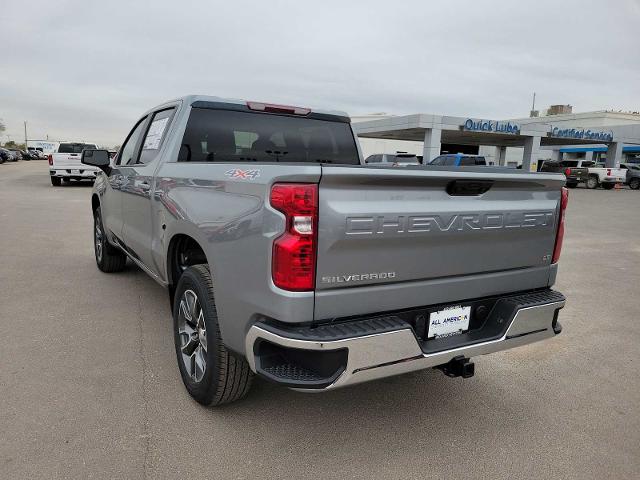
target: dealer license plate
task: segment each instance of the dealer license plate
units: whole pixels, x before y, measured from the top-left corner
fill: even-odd
[[[439,311],[430,313],[428,333],[428,338],[435,338],[457,334],[468,330],[469,325],[471,306],[452,306]]]

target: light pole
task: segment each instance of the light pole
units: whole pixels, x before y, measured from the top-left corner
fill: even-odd
[[[24,129],[25,141],[25,145],[24,147],[25,151],[28,151],[27,136],[27,121],[24,121]]]

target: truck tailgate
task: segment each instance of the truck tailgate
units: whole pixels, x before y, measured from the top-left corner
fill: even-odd
[[[368,289],[370,294],[378,290],[382,298],[387,287],[393,286],[394,295],[401,295],[404,307],[472,298],[493,290],[473,287],[498,273],[531,272],[526,279],[506,280],[501,289],[536,288],[547,286],[557,227],[556,221],[564,176],[555,174],[533,174],[481,168],[474,171],[427,168],[367,168],[323,167],[319,193],[319,227],[316,290],[316,318],[349,313],[349,308],[341,309],[325,299],[346,299],[361,289]],[[454,292],[456,283],[464,286],[465,296],[449,298],[444,292]],[[439,296],[426,295],[429,286],[448,285]],[[385,303],[391,309],[395,301]]]
[[[53,159],[53,167],[57,168],[70,169],[94,169],[94,167],[87,166],[81,164],[81,153],[52,153]]]

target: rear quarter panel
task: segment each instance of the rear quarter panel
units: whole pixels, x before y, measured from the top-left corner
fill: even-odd
[[[220,320],[220,329],[226,345],[238,352],[244,352],[244,339],[250,325],[260,316],[274,318],[284,322],[308,322],[313,320],[314,292],[286,292],[274,286],[271,276],[271,255],[273,239],[284,231],[284,216],[269,206],[270,187],[276,182],[318,182],[322,168],[316,165],[246,164],[212,163],[208,164],[168,162],[162,165],[157,172],[152,214],[158,219],[158,229],[154,235],[152,250],[161,276],[167,279],[167,252],[171,239],[178,234],[186,234],[195,239],[204,250],[214,278],[214,292]],[[254,177],[234,178],[232,172],[237,169],[254,172]]]

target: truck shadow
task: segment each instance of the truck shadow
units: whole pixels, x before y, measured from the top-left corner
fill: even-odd
[[[364,470],[371,469],[370,458],[395,458],[394,462],[424,462],[443,453],[437,449],[456,448],[479,436],[489,438],[513,438],[513,430],[521,430],[522,411],[535,411],[543,406],[531,397],[524,400],[533,400],[524,406],[522,392],[511,393],[502,386],[500,377],[475,377],[471,379],[449,379],[436,370],[425,370],[321,394],[306,394],[290,391],[257,378],[247,399],[230,406],[208,411],[212,429],[220,428],[220,422],[243,438],[245,431],[252,431],[255,439],[268,438],[268,442],[248,446],[249,450],[258,449],[264,455],[282,455],[282,449],[292,452],[308,450],[303,446],[310,444],[314,458],[324,464],[339,459],[349,462],[361,462]],[[480,374],[491,375],[480,366]]]

